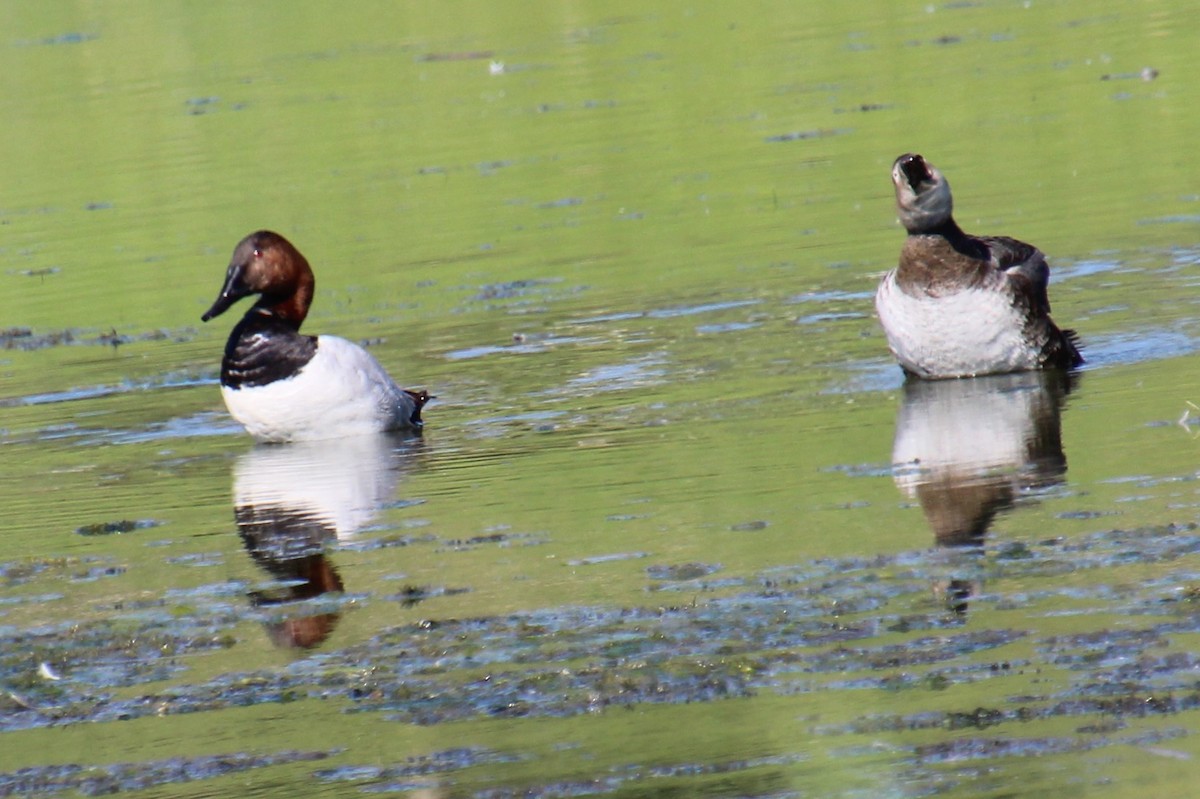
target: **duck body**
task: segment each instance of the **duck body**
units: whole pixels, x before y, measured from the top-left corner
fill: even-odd
[[[1040,249],[1009,237],[981,237],[965,234],[953,220],[949,184],[934,167],[918,155],[905,154],[892,166],[899,215],[908,233],[897,267],[885,275],[876,294],[876,307],[890,347],[906,374],[922,378],[953,378],[1051,368],[1071,369],[1082,364],[1074,332],[1060,330],[1051,319],[1047,290],[1050,270]]]
[[[231,415],[258,441],[279,442],[326,439],[396,430],[420,430],[422,423],[420,412],[429,394],[400,388],[371,354],[361,347],[337,336],[309,336],[298,332],[312,299],[315,282],[307,261],[285,238],[269,231],[258,231],[243,239],[235,249],[220,295],[202,319],[206,321],[220,314],[239,299],[250,294],[262,294],[233,329],[226,345],[221,370],[221,393]]]

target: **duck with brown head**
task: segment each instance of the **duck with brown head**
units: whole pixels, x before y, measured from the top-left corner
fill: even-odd
[[[374,357],[358,345],[332,335],[309,336],[298,333],[314,297],[315,280],[309,262],[286,238],[265,229],[246,236],[235,248],[220,294],[201,320],[206,322],[226,311],[241,298],[256,294],[260,297],[235,326],[227,342],[221,369],[221,392],[231,414],[259,441],[275,442],[323,439],[391,430],[421,429],[421,409],[429,397],[428,393],[400,389]]]
[[[876,293],[876,305],[890,348],[907,374],[923,378],[952,378],[1050,368],[1070,369],[1083,364],[1074,332],[1061,330],[1052,322],[1047,291],[1050,270],[1040,249],[1009,237],[982,237],[965,234],[953,219],[953,201],[949,183],[936,167],[919,155],[908,153],[897,158],[891,170],[899,216],[908,234],[897,267],[886,274]]]

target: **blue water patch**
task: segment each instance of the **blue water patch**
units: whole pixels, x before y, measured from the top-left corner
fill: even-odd
[[[589,566],[633,559],[642,559],[648,557],[648,553],[644,552],[632,552],[628,553],[616,553],[582,558],[567,561],[569,566]]]
[[[134,444],[171,439],[177,439],[207,436],[237,435],[244,432],[244,428],[223,412],[207,411],[183,417],[172,418],[160,423],[155,423],[142,428],[123,430],[110,430],[80,431],[84,436],[79,443],[86,446],[91,446],[101,442],[117,444]]]
[[[1194,353],[1198,348],[1197,340],[1181,332],[1169,330],[1140,330],[1106,335],[1088,336],[1084,341],[1083,354],[1087,361],[1082,369],[1088,370],[1108,365],[1129,364],[1182,356]]]
[[[718,302],[676,307],[649,311],[646,315],[651,318],[672,318],[756,305],[761,304],[759,299]]]
[[[1116,260],[1089,259],[1065,265],[1055,265],[1051,270],[1051,281],[1054,282],[1110,272],[1118,270],[1121,266]]]
[[[615,313],[583,318],[569,321],[568,324],[588,324],[603,323],[617,321],[623,321],[640,318],[644,316],[644,312],[618,312]]]
[[[761,300],[751,299],[696,304],[657,309],[646,311],[618,312],[571,320],[569,324],[592,324],[619,321],[625,321],[641,318],[673,318],[707,313],[761,304]]]
[[[89,33],[72,31],[36,40],[24,40],[16,42],[20,46],[52,46],[81,44],[96,39],[97,35],[93,33]]]
[[[733,323],[700,325],[695,328],[695,332],[699,334],[710,334],[739,331],[757,328],[761,324],[747,322],[741,323],[735,322]]]
[[[869,314],[858,312],[843,312],[841,313],[822,313],[807,315],[796,319],[796,324],[816,324],[824,322],[845,320],[850,319],[860,319],[869,318]]]
[[[91,399],[138,391],[165,388],[183,388],[217,384],[218,380],[214,377],[195,378],[168,375],[155,380],[145,381],[128,381],[120,384],[83,387],[56,392],[51,392],[0,399],[0,407],[38,405],[86,399]]]
[[[445,353],[445,357],[449,360],[468,360],[502,353],[511,354],[530,354],[542,352],[554,345],[583,343],[593,340],[581,337],[558,337],[500,345],[483,345],[456,350]]]
[[[569,381],[568,385],[577,387],[586,386],[594,390],[617,390],[637,388],[662,382],[666,373],[663,367],[663,361],[660,357],[654,356],[649,358],[642,358],[631,361],[597,367],[580,376]]]
[[[810,302],[855,301],[871,300],[874,296],[874,291],[853,292],[839,291],[814,291],[794,296],[785,301],[789,304],[796,304]]]
[[[764,137],[764,141],[768,143],[783,143],[816,139],[839,135],[852,132],[851,128],[841,128],[837,129],[816,129],[793,131]]]
[[[851,374],[847,380],[823,389],[820,394],[847,394],[884,391],[894,391],[900,388],[904,381],[904,373],[895,362],[891,360],[870,359],[872,360],[853,361],[843,365]]]

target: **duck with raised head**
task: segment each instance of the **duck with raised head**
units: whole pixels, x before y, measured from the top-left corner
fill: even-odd
[[[874,301],[891,350],[907,374],[926,379],[953,378],[1050,368],[1071,369],[1083,364],[1075,332],[1059,329],[1051,319],[1047,291],[1049,268],[1042,252],[1035,246],[1004,236],[975,236],[964,233],[954,220],[950,184],[937,168],[920,155],[909,153],[896,158],[892,171],[899,217],[908,234],[897,267],[884,275]]]
[[[401,390],[374,357],[358,345],[331,335],[308,336],[299,332],[314,297],[315,278],[307,260],[284,236],[262,229],[243,238],[234,250],[220,294],[201,320],[216,318],[243,297],[256,294],[261,296],[234,327],[226,345],[221,368],[221,391],[229,412],[257,440],[267,442],[314,440],[395,430],[418,430],[422,427],[421,410],[430,396],[424,391]]]

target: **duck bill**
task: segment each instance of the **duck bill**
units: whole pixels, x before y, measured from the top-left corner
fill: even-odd
[[[906,155],[901,158],[900,167],[914,191],[918,189],[921,183],[933,180],[933,176],[927,164],[920,155]]]
[[[253,292],[246,287],[242,278],[242,270],[235,265],[231,265],[227,273],[225,282],[218,296],[208,311],[202,315],[201,319],[204,323],[220,315],[240,299]]]

